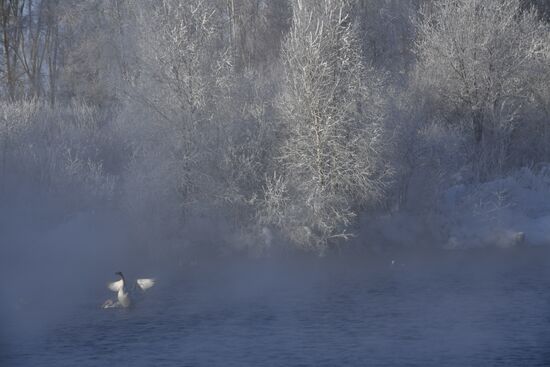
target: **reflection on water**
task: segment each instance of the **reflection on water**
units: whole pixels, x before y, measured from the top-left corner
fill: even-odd
[[[102,301],[96,293],[42,333],[25,336],[3,343],[2,366],[92,366],[105,364],[143,366],[334,366],[338,365],[419,366],[544,366],[550,365],[550,270],[546,258],[538,253],[490,256],[474,254],[451,254],[426,260],[400,259],[392,266],[390,259],[329,264],[325,259],[303,265],[262,262],[235,264],[216,271],[197,270],[166,279],[134,308],[127,310],[97,308]]]

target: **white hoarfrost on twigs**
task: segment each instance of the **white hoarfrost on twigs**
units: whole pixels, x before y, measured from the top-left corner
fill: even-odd
[[[447,190],[439,208],[447,237],[444,247],[448,249],[459,249],[485,247],[497,247],[506,248],[518,246],[537,246],[550,244],[550,164],[539,164],[532,168],[523,168],[505,177],[476,185],[456,185]]]

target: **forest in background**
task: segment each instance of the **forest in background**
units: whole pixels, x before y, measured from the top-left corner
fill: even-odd
[[[518,170],[528,169],[535,183],[550,184],[550,172],[543,163],[550,161],[550,2],[543,0],[278,0],[0,0],[0,208],[7,212],[16,206],[55,202],[58,222],[87,211],[118,212],[145,247],[168,241],[188,246],[187,234],[198,222],[207,221],[226,234],[219,248],[244,250],[263,255],[282,245],[322,254],[359,235],[365,245],[379,245],[374,234],[381,218],[398,218],[407,213],[416,220],[415,227],[443,229],[443,237],[450,233],[442,207],[446,195],[457,186],[477,187],[518,174]],[[489,199],[470,194],[466,201],[488,214],[507,205],[505,194],[497,188]]]

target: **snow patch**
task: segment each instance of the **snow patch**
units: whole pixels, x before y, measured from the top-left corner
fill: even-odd
[[[497,247],[506,248],[524,245],[532,245],[541,246],[550,244],[550,164],[540,164],[532,168],[523,168],[506,177],[479,184],[461,184],[453,186],[445,192],[438,208],[448,239],[443,246],[448,249],[457,249],[487,247]]]

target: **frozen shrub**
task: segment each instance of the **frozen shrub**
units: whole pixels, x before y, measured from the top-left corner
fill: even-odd
[[[110,199],[114,193],[114,176],[105,174],[101,157],[102,150],[106,148],[108,134],[100,127],[97,110],[84,104],[74,103],[66,107],[58,107],[54,109],[44,104],[35,101],[25,102],[4,102],[0,107],[2,114],[0,121],[0,140],[2,144],[1,158],[2,182],[5,187],[11,185],[11,189],[26,187],[34,191],[56,193],[71,201],[71,205],[84,206]]]

